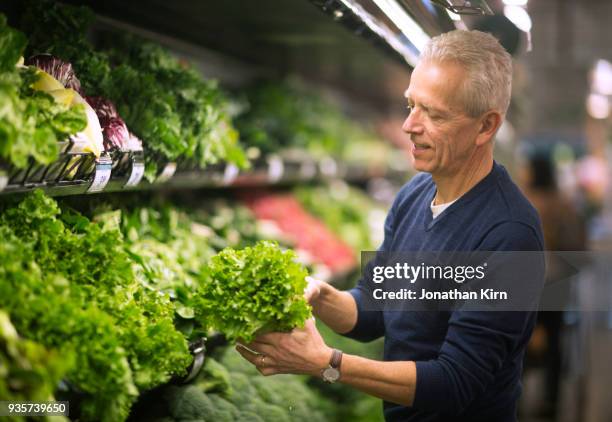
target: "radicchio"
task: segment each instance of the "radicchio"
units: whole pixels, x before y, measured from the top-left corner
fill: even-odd
[[[97,96],[85,97],[88,103],[95,111],[101,124],[104,138],[104,144],[105,150],[111,150],[115,149],[124,150],[129,150],[129,141],[130,135],[127,127],[125,123],[118,114],[114,105],[111,101],[105,98]]]
[[[80,94],[82,94],[80,82],[73,69],[71,64],[49,54],[40,54],[31,57],[25,61],[25,64],[35,66],[51,75],[61,83],[65,88],[69,88],[74,90]]]
[[[86,96],[85,98],[88,103],[95,109],[98,116],[100,120],[114,118],[119,116],[113,103],[109,100],[103,97],[97,96]]]

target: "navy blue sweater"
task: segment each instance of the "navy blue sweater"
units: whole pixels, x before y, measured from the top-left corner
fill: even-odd
[[[358,318],[355,328],[346,336],[363,341],[368,341],[385,336],[384,360],[389,361],[415,361],[417,376],[414,404],[410,408],[391,403],[384,402],[385,420],[390,421],[483,421],[508,422],[516,420],[516,404],[521,391],[520,381],[524,351],[535,322],[535,312],[422,311],[402,312],[364,310],[365,295],[369,293],[362,280],[350,293],[355,297],[358,309]],[[543,239],[538,214],[512,181],[504,168],[495,163],[490,173],[473,188],[433,220],[430,205],[437,190],[430,175],[423,173],[416,176],[401,189],[389,212],[385,224],[385,238],[380,250],[389,251],[542,251]]]

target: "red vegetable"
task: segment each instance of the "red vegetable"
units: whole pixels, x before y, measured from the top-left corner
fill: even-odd
[[[59,81],[64,87],[72,89],[82,94],[80,81],[75,74],[71,64],[49,54],[40,54],[31,57],[25,61],[25,64],[35,66],[49,74]]]
[[[89,105],[95,110],[101,125],[103,133],[105,150],[110,150],[114,149],[127,150],[130,136],[128,129],[124,121],[119,116],[113,103],[109,100],[105,98],[97,96],[89,96],[85,98]]]
[[[342,273],[353,269],[357,264],[352,249],[327,228],[320,220],[308,213],[294,197],[290,195],[250,193],[244,196],[246,203],[258,219],[274,220],[285,234],[292,238],[298,249],[306,250],[319,262],[325,264],[333,272]]]

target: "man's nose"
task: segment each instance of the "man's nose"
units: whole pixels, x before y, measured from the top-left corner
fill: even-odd
[[[406,118],[402,126],[402,130],[407,133],[412,134],[420,134],[423,130],[423,126],[416,110],[413,108],[409,114]]]

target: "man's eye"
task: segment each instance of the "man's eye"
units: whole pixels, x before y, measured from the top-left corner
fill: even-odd
[[[412,112],[413,108],[413,107],[409,105],[407,106],[406,107],[407,111],[408,109],[408,114],[410,114]]]

